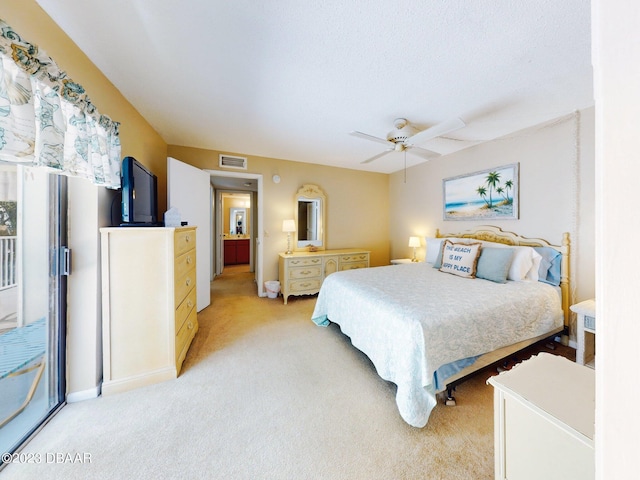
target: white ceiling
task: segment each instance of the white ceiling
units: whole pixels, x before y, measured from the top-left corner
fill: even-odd
[[[422,129],[458,116],[468,125],[444,138],[426,142],[423,147],[445,154],[505,135],[593,105],[589,0],[400,0],[393,2],[381,0],[187,0],[36,0],[65,31],[169,144],[390,173],[404,168],[404,154],[394,152],[368,164],[359,163],[383,151],[386,146],[349,135],[353,129],[384,138],[397,117],[405,117]],[[409,166],[426,160],[410,153],[405,157]],[[57,59],[63,69],[65,59]],[[104,112],[109,106],[97,105]]]

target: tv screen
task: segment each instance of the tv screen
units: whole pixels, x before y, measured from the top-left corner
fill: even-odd
[[[122,162],[122,167],[121,171],[122,179],[122,224],[128,226],[135,225],[148,226],[157,225],[157,178],[153,173],[140,163],[134,157],[125,157]]]

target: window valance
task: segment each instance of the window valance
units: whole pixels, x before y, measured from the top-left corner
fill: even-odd
[[[119,124],[105,115],[100,114],[90,100],[82,86],[70,79],[44,51],[23,39],[0,18],[0,161],[47,167],[66,175],[87,178],[96,184],[112,188],[120,188],[120,143],[118,131]]]

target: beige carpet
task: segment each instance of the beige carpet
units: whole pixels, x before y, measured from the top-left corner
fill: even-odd
[[[406,424],[399,416],[394,400],[395,386],[380,379],[368,359],[355,349],[337,327],[321,328],[310,322],[315,297],[293,297],[285,307],[281,299],[257,298],[253,275],[229,268],[212,283],[212,305],[199,314],[200,330],[189,352],[182,375],[178,379],[108,397],[67,405],[22,451],[41,456],[42,464],[10,465],[0,473],[1,478],[40,479],[116,479],[139,478],[196,479],[488,479],[493,477],[493,425],[492,388],[484,384],[489,373],[471,379],[457,388],[457,407],[436,406],[426,428],[416,429]],[[89,464],[46,463],[47,454],[90,454]]]

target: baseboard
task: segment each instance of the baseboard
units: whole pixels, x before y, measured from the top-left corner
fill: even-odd
[[[117,393],[168,380],[177,378],[177,373],[175,365],[165,367],[152,371],[126,377],[120,378],[116,380],[109,380],[103,379],[102,388],[102,395],[104,396]]]
[[[75,392],[68,393],[66,397],[66,403],[73,403],[91,399],[96,398],[100,395],[100,387],[99,385],[92,388],[83,391]]]
[[[577,349],[577,342],[574,340],[569,340],[568,345],[570,347],[574,349]],[[562,343],[562,338],[561,336],[557,336],[553,338],[555,339],[554,340],[559,343]]]

